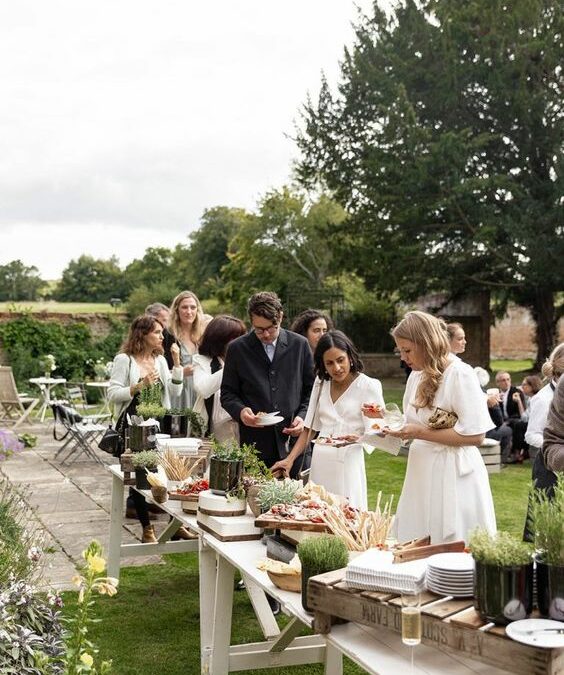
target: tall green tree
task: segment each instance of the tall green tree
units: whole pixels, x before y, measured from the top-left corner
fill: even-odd
[[[273,290],[283,297],[292,292],[307,290],[322,291],[330,275],[335,273],[331,242],[336,228],[342,224],[346,216],[341,206],[324,195],[311,202],[303,192],[284,187],[268,192],[259,203],[257,213],[246,218],[245,222],[230,241],[228,255],[229,261],[222,269],[223,284],[220,293],[222,299],[232,302],[240,309],[244,308],[247,297],[252,293],[261,290]]]
[[[555,309],[555,295],[564,287],[563,186],[563,80],[562,63],[564,23],[561,0],[515,0],[511,2],[441,0],[405,1],[389,16],[375,2],[370,15],[359,18],[354,46],[344,54],[339,88],[335,95],[323,81],[317,103],[307,102],[296,140],[303,156],[296,170],[303,185],[327,187],[350,212],[348,257],[343,261],[375,287],[408,300],[432,290],[448,291],[454,297],[475,289],[488,289],[503,302],[512,299],[530,307],[536,320],[537,364],[549,351],[555,339],[555,327],[561,309]]]
[[[113,256],[106,260],[93,258],[92,256],[82,255],[76,260],[71,260],[63,272],[61,280],[54,294],[55,299],[65,302],[108,302],[113,297],[125,298],[127,294],[127,287],[125,279],[117,258]]]
[[[34,266],[25,266],[22,261],[18,259],[10,262],[5,265],[0,265],[0,301],[18,301],[25,300],[32,301],[37,299],[39,292],[45,283],[39,276],[38,269]]]

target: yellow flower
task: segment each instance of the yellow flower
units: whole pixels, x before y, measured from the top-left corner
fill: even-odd
[[[106,566],[106,561],[100,556],[96,555],[92,555],[87,557],[87,561],[88,567],[90,571],[96,574],[100,574],[105,570]]]
[[[90,668],[93,666],[94,660],[92,656],[86,652],[83,652],[80,657],[80,661],[85,665]]]
[[[83,581],[83,577],[80,575],[74,575],[71,580],[73,584],[74,584],[78,587],[80,587]]]

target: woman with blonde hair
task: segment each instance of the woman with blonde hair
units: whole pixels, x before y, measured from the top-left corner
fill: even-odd
[[[424,312],[412,311],[391,331],[402,358],[412,370],[407,383],[403,401],[406,424],[398,431],[383,430],[388,434],[411,442],[406,475],[396,515],[397,537],[401,542],[430,534],[432,543],[468,540],[469,532],[479,526],[494,534],[496,528],[495,513],[486,469],[478,448],[492,424],[484,397],[473,369],[450,353],[450,346],[444,321]]]
[[[458,322],[446,323],[446,328],[450,345],[450,349],[453,354],[458,355],[465,351],[467,343],[463,326]]]
[[[181,291],[171,303],[168,330],[163,347],[167,361],[171,368],[172,361],[171,348],[172,344],[177,344],[180,350],[181,365],[183,366],[184,384],[181,395],[173,399],[172,404],[173,408],[193,408],[196,396],[193,384],[193,356],[197,351],[199,342],[203,334],[207,322],[204,316],[200,302],[195,294],[190,291]]]

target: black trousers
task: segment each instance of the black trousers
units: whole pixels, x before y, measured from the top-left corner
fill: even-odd
[[[149,513],[146,500],[140,493],[132,488],[129,488],[129,496],[132,500],[134,504],[137,514],[138,518],[140,522],[143,527],[150,525],[150,520]]]

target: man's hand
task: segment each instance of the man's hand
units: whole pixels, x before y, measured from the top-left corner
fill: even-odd
[[[258,423],[258,419],[256,415],[252,412],[251,408],[247,407],[241,410],[240,417],[241,422],[246,426],[255,427],[259,426]]]
[[[282,472],[284,477],[289,476],[293,463],[288,457],[275,463],[270,469],[273,475]]]
[[[292,423],[289,427],[285,427],[282,431],[282,433],[289,435],[293,437],[296,437],[300,435],[304,428],[304,422],[300,416],[296,416]]]
[[[492,408],[500,404],[501,400],[501,396],[498,394],[492,394],[494,395],[489,395],[487,398],[487,404],[489,408]]]

